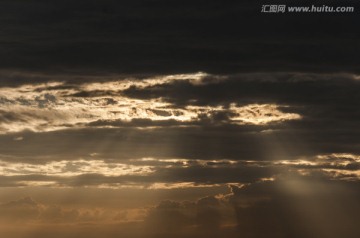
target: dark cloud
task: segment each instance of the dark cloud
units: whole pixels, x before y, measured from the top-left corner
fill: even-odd
[[[21,220],[36,220],[40,213],[40,205],[33,200],[33,199],[29,197],[25,197],[18,200],[7,202],[9,203],[0,204],[0,209],[1,213],[0,218],[2,220],[8,220],[12,221]]]
[[[201,228],[209,230],[213,230],[219,228],[222,222],[221,204],[219,200],[214,197],[210,196],[202,198],[197,202],[197,214],[196,216],[197,222]]]
[[[166,200],[168,201],[163,201],[157,206],[154,209],[150,210],[148,215],[145,221],[150,227],[154,227],[153,229],[157,229],[156,227],[158,227],[160,231],[170,232],[176,230],[180,230],[186,226],[188,226],[194,223],[194,210],[195,204],[190,202],[184,202],[184,203],[172,201]]]
[[[320,179],[292,176],[269,182],[258,182],[241,186],[231,185],[231,191],[227,193],[202,197],[189,201],[185,201],[178,197],[177,200],[163,200],[155,206],[146,209],[144,220],[135,222],[113,223],[119,216],[113,215],[122,211],[117,210],[110,212],[100,208],[85,209],[87,208],[71,209],[55,205],[41,204],[28,197],[1,204],[0,206],[2,222],[6,221],[11,222],[15,221],[10,217],[21,218],[22,226],[19,231],[29,226],[35,221],[39,222],[35,230],[28,230],[23,237],[32,237],[39,234],[43,237],[51,225],[52,232],[60,229],[57,234],[66,234],[61,230],[62,224],[72,224],[70,229],[65,229],[70,237],[74,234],[83,235],[91,228],[91,237],[99,237],[105,234],[102,228],[106,228],[107,234],[112,235],[120,235],[128,237],[164,237],[174,235],[174,237],[234,237],[306,237],[310,235],[314,237],[338,237],[342,235],[352,238],[358,237],[360,231],[357,225],[359,217],[359,201],[358,182],[350,183],[342,181],[325,181]],[[4,231],[14,228],[10,223]],[[17,234],[14,229],[10,234]],[[82,228],[80,233],[77,229]]]
[[[360,86],[360,81],[355,79],[355,75],[345,74],[314,74],[292,73],[256,73],[252,74],[225,75],[223,80],[207,84],[194,84],[188,81],[175,81],[170,83],[150,86],[143,88],[131,87],[125,90],[124,95],[131,97],[144,99],[155,98],[162,98],[174,104],[183,105],[193,104],[198,105],[209,105],[227,104],[235,102],[241,105],[251,103],[272,103],[298,105],[303,106],[311,104],[315,106],[320,105],[345,104],[355,105],[358,100],[357,90]],[[206,82],[206,78],[217,77],[210,75],[201,80]]]
[[[3,35],[0,51],[4,57],[0,60],[3,69],[19,69],[57,71],[128,72],[132,73],[151,72],[159,73],[204,71],[216,72],[292,70],[323,71],[339,71],[358,72],[358,42],[357,27],[358,13],[278,14],[261,14],[261,6],[270,1],[245,1],[241,2],[233,1],[224,2],[220,1],[120,1],[57,1],[49,2],[38,0],[30,4],[25,1],[3,1],[1,11]],[[317,5],[352,6],[357,4],[351,1],[316,1]],[[296,6],[300,3],[286,2],[284,4]],[[303,6],[314,2],[301,2]]]
[[[40,87],[35,90],[37,92],[41,92],[45,90],[49,91],[63,89],[77,89],[78,84],[81,84],[85,82],[98,82],[116,80],[126,77],[126,75],[113,75],[104,73],[104,74],[99,73],[99,75],[95,72],[91,74],[78,73],[74,72],[64,73],[58,71],[54,72],[47,72],[45,69],[36,71],[20,70],[16,69],[10,70],[4,69],[0,71],[0,87],[17,87],[21,85],[30,85],[28,84],[37,85],[46,83],[57,82],[62,82],[67,83],[63,85],[51,86],[46,86]]]
[[[168,127],[151,129],[119,128],[99,128],[75,130],[69,130],[39,133],[25,132],[9,135],[0,135],[0,146],[3,159],[10,160],[25,160],[29,162],[69,159],[88,158],[90,154],[95,152],[100,154],[100,158],[120,160],[134,158],[144,158],[148,157],[161,158],[216,159],[257,160],[291,159],[300,156],[308,156],[320,154],[339,153],[350,153],[359,154],[358,145],[358,132],[356,128],[348,127],[343,128],[320,122],[307,125],[302,123],[291,125],[255,128],[254,126],[246,127],[231,126],[170,128]],[[164,123],[151,123],[151,125],[164,125]],[[21,135],[23,140],[13,140]]]
[[[15,221],[30,222],[41,221],[45,222],[51,221],[72,222],[80,217],[79,211],[75,210],[65,210],[59,206],[51,205],[50,206],[39,203],[35,201],[30,197],[25,197],[17,200],[11,201],[6,203],[0,204],[1,215],[0,218],[3,222],[10,221],[8,222]]]
[[[155,176],[159,178],[161,181],[182,182],[193,182],[201,184],[211,184],[234,183],[239,182],[246,183],[256,181],[262,178],[266,178],[274,176],[274,171],[271,171],[271,168],[267,167],[249,166],[220,167],[189,166],[190,167],[167,169],[157,169]]]
[[[356,224],[358,213],[349,212],[353,209],[359,210],[359,204],[357,201],[359,194],[352,189],[359,184],[348,184],[340,182],[335,183],[331,182],[323,182],[312,179],[301,179],[291,178],[288,182],[284,181],[262,183],[258,183],[241,189],[233,187],[233,195],[229,196],[229,201],[235,204],[235,208],[237,215],[239,230],[245,233],[249,237],[261,237],[265,235],[269,237],[306,237],[310,235],[316,237],[338,237],[344,234],[349,237],[355,237],[359,235],[359,230]],[[292,189],[291,186],[298,186]]]
[[[349,184],[342,182],[326,182],[313,179],[302,179],[294,177],[272,182],[260,182],[241,187],[231,185],[231,193],[217,196],[210,196],[201,198],[196,202],[163,201],[156,207],[152,209],[148,217],[149,221],[158,222],[158,226],[172,224],[171,229],[160,230],[163,235],[170,235],[176,232],[182,234],[182,237],[187,237],[184,227],[197,227],[191,233],[198,236],[222,237],[226,235],[230,237],[317,237],[338,237],[344,234],[349,237],[358,237],[360,231],[356,223],[358,219],[359,204],[357,200],[360,194],[354,189],[359,183]],[[205,224],[209,233],[200,230]],[[184,217],[186,222],[175,222]],[[350,212],[353,208],[358,212]]]
[[[111,220],[113,214],[109,214],[109,213],[105,215],[104,211],[99,210],[95,209],[72,209],[66,208],[56,205],[51,205],[39,203],[35,201],[30,197],[25,197],[17,200],[11,201],[6,203],[0,204],[0,208],[1,212],[0,219],[2,223],[15,222],[21,221],[25,226],[32,223],[37,222],[41,224],[55,224],[79,222],[84,222],[104,220],[109,219]]]
[[[97,129],[60,131],[44,133],[21,133],[15,137],[22,135],[24,139],[21,141],[13,141],[14,135],[0,136],[0,139],[3,141],[1,150],[3,154],[22,156],[29,157],[30,154],[34,160],[43,158],[54,159],[59,156],[62,158],[73,158],[87,156],[91,153],[96,152],[101,154],[106,158],[112,158],[117,159],[151,157],[162,158],[166,157],[185,158],[192,158],[196,159],[205,158],[211,159],[239,157],[239,155],[245,159],[255,158],[263,153],[255,149],[255,145],[261,143],[256,140],[256,135],[243,134],[230,129],[225,131],[234,132],[224,134],[224,130],[199,128],[198,129],[190,128],[157,129],[145,130],[129,128],[117,129]],[[240,143],[242,146],[234,147],[234,145]],[[216,145],[216,147],[207,147],[210,145]],[[224,140],[228,143],[219,143]],[[21,150],[15,149],[20,147],[23,148]]]
[[[160,231],[164,233],[184,232],[190,228],[194,232],[217,232],[224,221],[228,222],[228,210],[227,204],[213,196],[209,196],[198,199],[196,202],[188,201],[176,201],[166,200],[162,201],[155,207],[149,210],[149,212],[145,220],[145,224],[151,227],[150,229]]]

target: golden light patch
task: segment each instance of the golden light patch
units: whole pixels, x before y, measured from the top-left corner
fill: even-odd
[[[301,119],[301,115],[294,113],[283,112],[284,105],[268,104],[251,104],[239,106],[235,103],[231,103],[229,107],[224,105],[204,106],[187,105],[183,107],[171,104],[162,98],[146,99],[137,99],[124,96],[122,92],[131,87],[144,88],[172,83],[176,81],[187,81],[192,84],[196,85],[208,83],[203,80],[209,75],[205,73],[173,75],[155,77],[146,79],[123,79],[118,81],[86,83],[75,87],[63,87],[65,83],[57,82],[33,85],[25,85],[15,88],[0,88],[0,109],[4,115],[0,123],[0,133],[3,134],[28,130],[38,132],[60,130],[68,128],[77,128],[86,127],[89,123],[104,121],[109,123],[102,125],[101,123],[95,126],[112,127],[122,125],[118,122],[129,123],[137,119],[143,119],[155,122],[171,120],[176,122],[180,127],[182,123],[201,123],[205,116],[212,120],[217,114],[222,113],[227,115],[226,119],[220,122],[243,125],[247,124],[262,125],[290,120],[296,120]],[[215,77],[216,80],[224,80],[219,77]],[[84,95],[92,92],[91,96]]]
[[[238,107],[234,104],[231,104],[230,110],[236,114],[234,117],[230,117],[232,121],[237,122],[241,124],[247,124],[264,125],[269,123],[290,120],[296,120],[301,119],[301,115],[294,113],[285,113],[279,110],[279,106],[274,104],[250,104],[242,107]]]

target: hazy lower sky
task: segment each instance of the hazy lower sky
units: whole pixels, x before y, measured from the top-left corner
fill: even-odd
[[[0,2],[0,235],[9,238],[113,238],[118,237],[141,238],[193,238],[197,237],[294,238],[360,238],[360,52],[357,2],[351,1],[189,1],[135,0],[131,1],[99,0],[5,0]],[[261,13],[263,5],[283,4],[287,6],[354,6],[356,11],[344,13]]]

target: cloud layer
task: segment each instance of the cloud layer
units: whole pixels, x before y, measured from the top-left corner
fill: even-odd
[[[288,113],[281,111],[288,106],[269,103],[250,103],[243,105],[238,105],[236,101],[224,104],[220,102],[216,105],[203,105],[191,104],[180,106],[173,103],[166,97],[159,95],[152,98],[144,98],[140,95],[136,96],[129,95],[128,90],[144,90],[144,95],[147,95],[146,91],[158,88],[173,90],[172,88],[178,84],[184,82],[186,86],[203,87],[208,84],[221,84],[225,77],[219,82],[216,76],[200,73],[184,75],[174,75],[144,79],[121,79],[117,81],[84,83],[79,85],[73,85],[62,82],[52,82],[33,85],[29,84],[13,88],[1,88],[0,92],[1,104],[1,133],[20,132],[24,130],[41,131],[49,131],[69,128],[80,128],[88,125],[95,126],[132,126],[193,125],[201,124],[206,119],[218,120],[219,123],[223,121],[235,124],[252,124],[259,125],[282,121],[300,119],[301,115],[294,113]]]
[[[94,1],[90,3],[86,0],[66,1],[55,0],[50,3],[42,0],[35,0],[31,5],[23,1],[3,1],[1,11],[1,28],[4,32],[0,50],[2,57],[0,63],[3,69],[17,69],[54,72],[89,72],[95,74],[100,72],[133,73],[165,73],[203,71],[215,73],[225,73],[259,71],[359,72],[357,57],[359,45],[357,23],[359,19],[357,13],[335,14],[274,14],[270,16],[261,12],[262,5],[270,2],[265,0],[254,2],[248,1],[240,2],[232,1],[225,3],[221,1],[166,1],[162,0],[148,1]],[[353,1],[331,1],[334,6],[356,6]],[[288,6],[298,6],[299,4],[281,1]],[[329,5],[327,1],[319,1],[318,6]]]
[[[293,1],[275,2],[286,6],[313,5],[355,6],[354,13],[278,14],[261,13],[262,4],[275,4],[269,1],[238,1],[88,0],[3,0],[0,9],[0,235],[12,238],[96,238],[103,237],[160,238],[271,237],[360,238],[359,226],[360,136],[359,15],[354,1],[303,1],[298,4]]]

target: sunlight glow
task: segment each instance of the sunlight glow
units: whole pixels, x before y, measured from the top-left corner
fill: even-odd
[[[277,123],[288,120],[297,120],[302,118],[299,114],[283,112],[280,109],[289,106],[272,104],[251,104],[239,106],[235,103],[231,103],[229,107],[224,105],[202,106],[189,105],[182,107],[166,102],[163,98],[145,99],[137,99],[124,96],[122,92],[131,87],[143,88],[172,83],[176,81],[187,81],[195,85],[212,82],[203,81],[208,75],[204,73],[162,76],[146,79],[132,79],[98,83],[87,83],[71,87],[61,87],[65,84],[61,82],[53,82],[44,84],[26,85],[15,88],[0,88],[0,109],[2,113],[0,124],[0,133],[3,134],[28,130],[38,132],[60,130],[68,128],[82,128],[93,122],[91,126],[106,127],[128,126],[135,120],[147,120],[151,122],[167,121],[171,120],[179,126],[183,124],[200,122],[205,117],[212,121],[219,112],[227,116],[222,120],[213,122],[218,123],[265,125],[269,123]],[[83,92],[94,94],[90,96],[77,96]],[[213,76],[217,80],[223,80],[222,78]]]

